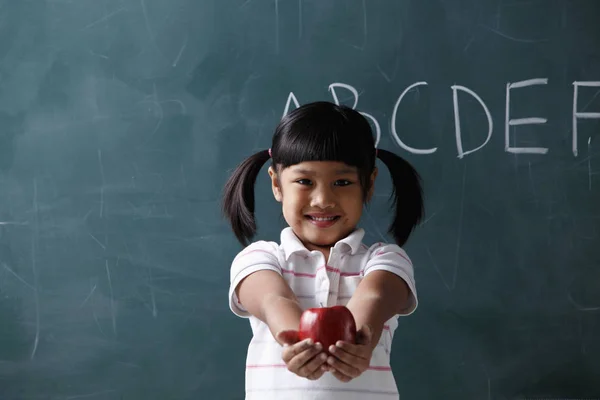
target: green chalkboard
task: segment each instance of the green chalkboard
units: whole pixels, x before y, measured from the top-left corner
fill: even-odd
[[[220,192],[231,170],[246,156],[270,146],[271,133],[287,106],[324,99],[354,105],[370,118],[382,148],[395,151],[414,164],[424,179],[427,218],[405,247],[415,264],[420,306],[415,315],[400,320],[391,360],[404,399],[600,398],[600,101],[600,2],[594,1],[280,0],[61,0],[45,1],[1,0],[0,11],[0,398],[9,400],[48,399],[243,399],[245,351],[251,334],[247,321],[235,317],[228,308],[229,265],[240,248],[220,214]],[[383,239],[390,220],[387,201],[392,186],[383,165],[374,200],[362,218],[368,244]],[[266,170],[257,185],[259,238],[277,241],[284,221],[270,192]]]

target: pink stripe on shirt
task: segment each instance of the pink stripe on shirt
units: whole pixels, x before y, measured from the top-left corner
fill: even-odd
[[[328,271],[333,272],[345,277],[355,276],[359,276],[362,274],[359,272],[343,272],[339,269],[324,265],[316,269],[316,272],[321,271],[319,270],[325,269]],[[291,274],[295,276],[311,278],[315,278],[316,274],[296,272],[296,271],[280,268],[284,274]]]
[[[281,269],[284,274],[291,274],[295,276],[306,277],[311,278],[315,278],[316,276],[316,274],[304,273],[297,272],[292,270],[284,269],[283,268]]]
[[[405,256],[402,254],[398,252],[385,252],[379,251],[374,255],[377,256],[388,254],[390,253],[399,255],[401,257],[405,260],[412,266],[412,264],[410,260]]]
[[[258,249],[254,249],[240,254],[235,258],[245,257],[244,256],[257,252],[259,252],[267,254],[272,257],[273,257],[273,253],[270,252],[266,250]]]
[[[339,269],[326,265],[317,269],[317,271],[322,270],[320,269],[326,268],[328,272],[329,271],[340,274],[340,276],[359,276],[360,274],[360,272],[355,272],[357,273],[351,272],[343,272]]]
[[[287,364],[248,364],[245,368],[251,369],[272,368],[287,368]],[[379,371],[391,371],[391,367],[387,366],[370,366],[369,365],[368,370]]]

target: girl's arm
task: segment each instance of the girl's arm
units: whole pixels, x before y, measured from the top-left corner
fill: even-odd
[[[372,335],[369,346],[371,351],[375,348],[380,339],[384,325],[389,319],[399,314],[407,315],[413,312],[417,306],[416,291],[414,279],[414,272],[411,260],[402,248],[394,244],[374,244],[371,248],[372,252],[364,269],[364,277],[358,285],[347,306],[354,315],[358,328],[368,325],[371,329]]]
[[[296,297],[287,283],[278,273],[271,270],[261,270],[251,274],[242,280],[236,288],[236,293],[239,300],[243,307],[251,314],[266,324],[269,328],[274,338],[282,345],[283,344],[278,337],[279,332],[291,330],[295,331],[298,329],[302,310]]]
[[[404,280],[397,275],[391,272],[383,270],[378,270],[367,274],[359,284],[347,305],[354,317],[358,328],[369,325],[372,335],[370,343],[371,351],[376,347],[382,333],[385,322],[394,316],[405,311],[409,303],[410,297],[410,289]]]
[[[302,310],[296,297],[287,283],[277,272],[270,270],[259,270],[244,278],[236,288],[236,294],[242,306],[250,313],[267,325],[276,341],[281,345],[285,346],[282,352],[282,359],[286,364],[289,371],[299,376],[312,380],[319,379],[326,370],[323,366],[327,358],[323,352],[321,344],[306,340],[299,342],[297,332],[299,325]]]
[[[395,315],[405,312],[410,304],[410,288],[403,279],[394,273],[384,270],[376,270],[367,274],[359,284],[347,305],[354,317],[358,328],[357,340],[356,344],[342,342],[330,347],[329,351],[334,355],[327,359],[328,369],[339,380],[347,382],[361,375],[370,365],[373,350],[377,345],[381,336],[385,322]]]

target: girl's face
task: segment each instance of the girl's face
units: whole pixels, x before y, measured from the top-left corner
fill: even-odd
[[[325,161],[311,161],[297,164],[281,170],[279,174],[271,167],[269,168],[274,196],[277,201],[282,203],[282,209],[285,220],[299,238],[309,250],[325,250],[328,255],[329,248],[341,239],[347,236],[356,228],[362,213],[364,196],[359,180],[358,169],[341,162]],[[377,168],[371,176],[370,190],[367,196],[367,201],[372,197]]]

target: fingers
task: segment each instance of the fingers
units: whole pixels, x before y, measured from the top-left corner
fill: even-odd
[[[321,367],[326,363],[327,357],[322,351],[322,345],[319,343],[313,344],[312,340],[308,339],[285,347],[282,353],[282,359],[286,364],[289,371],[299,376],[314,380],[319,378],[327,371]]]
[[[348,382],[353,379],[352,378],[334,369],[332,369],[331,372],[337,379],[343,382]]]
[[[346,342],[340,341],[328,349],[332,356],[328,357],[327,364],[334,376],[341,381],[347,382],[361,375],[368,367],[370,363],[371,353],[368,346],[362,345],[356,345]]]
[[[282,353],[282,357],[283,361],[287,364],[295,357],[309,349],[313,348],[313,343],[311,339],[307,339],[300,342],[293,344],[285,346]]]
[[[369,360],[371,355],[368,347],[364,345],[356,345],[346,342],[342,341],[338,341],[335,346],[333,345],[329,347],[329,352],[334,355],[341,360],[351,364],[355,364],[365,360]]]
[[[330,346],[329,351],[332,354],[327,359],[325,368],[329,371],[339,380],[343,382],[348,382],[362,374],[369,366],[372,353],[371,344],[373,333],[372,328],[368,325],[363,325],[357,333],[356,344],[343,341],[338,341],[335,346]]]
[[[327,358],[324,354],[318,354],[322,352],[322,347],[319,342],[315,345],[310,347],[295,355],[292,359],[287,362],[288,370],[295,373],[300,376],[305,377],[312,375],[315,371],[319,369],[322,364],[324,364]]]
[[[327,372],[326,364],[324,364],[319,367],[318,367],[316,371],[315,371],[310,375],[306,377],[307,379],[312,380],[316,380],[323,376],[324,373]]]
[[[359,364],[350,364],[343,361],[338,358],[340,351],[335,357],[330,355],[327,359],[327,364],[339,373],[343,374],[343,375],[352,379],[358,377],[363,372],[354,366]]]
[[[315,356],[303,366],[299,370],[298,375],[303,376],[311,380],[315,380],[319,378],[327,371],[324,367],[328,356],[324,353],[320,353]]]
[[[315,343],[310,339],[299,342],[297,336],[297,331],[282,331],[277,334],[277,339],[284,344],[282,359],[286,364],[289,371],[299,376],[312,380],[319,379],[325,372],[330,371],[339,381],[348,382],[359,376],[368,368],[371,356],[370,343],[372,339],[372,330],[368,325],[364,325],[358,333],[357,338],[357,344],[342,341],[338,341],[335,346],[330,346],[329,351],[332,355],[328,356],[322,352],[322,347],[320,343]]]

